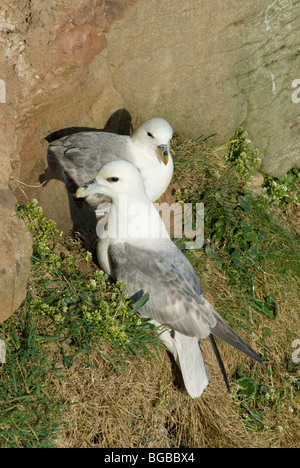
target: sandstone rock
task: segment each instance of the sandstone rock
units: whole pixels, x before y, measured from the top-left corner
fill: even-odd
[[[297,35],[300,20],[298,0],[282,0],[271,3],[267,0],[243,3],[236,1],[224,2],[220,0],[197,2],[188,0],[174,8],[172,1],[144,0],[134,1],[78,0],[70,4],[65,1],[34,2],[8,0],[2,12],[2,46],[6,53],[5,67],[14,71],[10,86],[11,101],[16,105],[17,137],[17,154],[21,161],[21,178],[25,183],[36,184],[46,165],[45,156],[47,145],[43,139],[47,134],[65,127],[77,126],[102,127],[113,112],[122,107],[131,112],[134,125],[155,114],[165,117],[177,131],[192,137],[215,135],[211,142],[219,145],[230,139],[238,125],[243,125],[260,152],[263,161],[261,169],[275,177],[298,165],[299,109],[297,89],[299,62]]]
[[[0,276],[0,323],[9,317],[20,305],[25,298],[27,289],[27,282],[30,269],[30,259],[32,243],[31,237],[24,223],[17,216],[14,212],[14,197],[11,191],[2,189],[0,192],[0,214],[1,218],[0,233],[0,249],[1,253]]]
[[[47,142],[44,138],[53,132],[74,127],[103,128],[113,114],[124,108],[130,116],[134,126],[144,119],[156,115],[168,120],[176,132],[191,137],[211,137],[212,145],[221,145],[232,137],[237,126],[243,125],[254,145],[259,149],[262,160],[261,170],[273,176],[284,174],[291,168],[300,166],[299,140],[300,122],[300,57],[298,43],[298,33],[300,25],[300,6],[298,0],[254,0],[250,2],[214,0],[186,0],[175,4],[170,0],[76,0],[72,2],[51,0],[5,0],[0,11],[0,96],[1,128],[0,189],[6,190],[9,176],[11,189],[22,202],[35,196],[46,210],[51,204],[48,194],[50,186],[41,185],[45,180]],[[52,215],[61,220],[71,207],[65,195],[61,199],[60,212]],[[64,219],[64,229],[72,229],[74,220],[72,210]]]
[[[39,205],[43,207],[43,214],[46,218],[51,219],[55,219],[58,229],[63,232],[68,233],[72,225],[71,208],[68,209],[69,203],[69,197],[65,185],[62,181],[55,179],[51,179],[47,184],[42,191],[40,197],[39,201]]]
[[[0,323],[10,316],[20,305],[26,296],[27,284],[28,276],[30,268],[30,261],[32,241],[24,223],[17,216],[15,212],[15,198],[8,186],[9,177],[11,173],[12,167],[17,168],[15,155],[16,151],[15,120],[14,105],[6,105],[6,89],[0,106],[0,139],[1,143],[0,156],[0,249],[1,256],[0,267]],[[2,70],[2,76],[6,83],[9,83],[12,76],[9,69],[6,69],[5,74]],[[4,58],[0,49],[0,61]]]
[[[256,172],[253,174],[252,187],[255,188],[263,186],[264,180],[263,174],[259,173],[260,172]]]
[[[213,144],[222,144],[233,136],[236,126],[241,125],[247,130],[254,145],[259,148],[262,161],[262,170],[273,176],[284,174],[291,168],[300,166],[299,138],[300,82],[293,81],[300,77],[300,57],[298,45],[298,34],[300,23],[300,6],[298,0],[290,0],[241,2],[236,0],[228,2],[220,0],[196,2],[188,1],[177,3],[175,12],[173,2],[156,2],[143,0],[127,11],[124,19],[113,24],[107,36],[107,59],[114,88],[126,99],[128,108],[134,110],[135,114],[149,116],[159,112],[169,121],[177,132],[183,132],[189,137],[216,135],[212,140]]]
[[[54,178],[49,181],[42,190],[39,200],[39,205],[43,207],[43,214],[46,218],[55,220],[58,229],[66,234],[72,234],[72,231],[80,233],[83,238],[89,237],[93,243],[96,239],[96,217],[94,212],[83,200],[74,200],[67,190],[64,183],[60,180]]]

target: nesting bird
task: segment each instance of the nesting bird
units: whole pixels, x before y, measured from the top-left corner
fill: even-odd
[[[173,161],[170,152],[170,142],[173,132],[172,127],[162,118],[154,117],[142,123],[130,136],[98,131],[84,132],[75,133],[52,142],[48,149],[48,161],[59,166],[62,178],[71,193],[75,193],[77,188],[83,185],[88,181],[94,179],[103,165],[111,160],[127,160],[139,169],[143,181],[150,200],[155,201],[164,193],[170,182],[173,172]],[[108,200],[103,194],[95,193],[85,199],[95,210],[100,203]]]
[[[209,337],[219,361],[227,386],[229,386],[225,370],[218,351],[214,337],[220,338],[260,363],[262,362],[259,356],[217,313],[209,302],[205,299],[200,281],[193,267],[184,255],[171,240],[160,216],[149,198],[139,170],[127,161],[111,161],[103,166],[96,177],[92,182],[77,190],[76,197],[84,197],[99,193],[111,198],[113,208],[108,215],[108,230],[105,237],[98,239],[97,250],[99,265],[113,280],[121,280],[128,285],[129,296],[135,301],[148,292],[150,295],[149,299],[139,311],[142,316],[149,317],[158,323],[169,327],[170,332],[165,332],[162,337],[166,344],[172,352],[180,367],[186,389],[192,398],[199,397],[208,384],[209,378],[199,345],[199,340]],[[127,210],[120,205],[125,195]]]

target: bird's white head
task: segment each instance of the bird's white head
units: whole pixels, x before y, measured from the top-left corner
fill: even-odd
[[[173,130],[167,121],[161,118],[155,117],[150,119],[143,122],[134,132],[131,137],[134,142],[144,147],[151,148],[153,149],[153,152],[166,166],[171,156],[170,153],[170,141],[173,134]]]
[[[76,192],[77,198],[82,198],[92,194],[99,193],[107,196],[114,200],[118,199],[119,196],[125,194],[129,197],[146,197],[146,194],[143,181],[139,170],[133,165],[127,161],[123,160],[113,160],[103,165],[95,179],[86,183],[84,187],[80,187]]]

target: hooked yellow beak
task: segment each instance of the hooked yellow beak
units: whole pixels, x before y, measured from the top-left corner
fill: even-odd
[[[98,183],[96,179],[94,179],[86,184],[82,187],[79,187],[76,192],[76,196],[77,198],[81,198],[85,197],[94,193],[99,189],[101,185]]]
[[[159,156],[162,161],[166,166],[168,162],[168,157],[169,153],[168,152],[168,146],[163,144],[158,146],[159,152]]]

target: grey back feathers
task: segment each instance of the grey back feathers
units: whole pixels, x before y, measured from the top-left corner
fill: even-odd
[[[95,178],[102,166],[106,163],[113,160],[127,160],[137,167],[141,172],[149,198],[154,201],[164,193],[170,182],[173,172],[173,163],[169,148],[173,132],[171,126],[163,119],[155,117],[144,122],[130,136],[98,131],[75,133],[52,142],[48,149],[48,164],[57,165],[62,179],[71,193],[75,193],[77,188],[83,186],[89,181]],[[94,208],[106,197],[96,194],[88,198],[87,202]],[[159,156],[159,151],[167,151],[168,159],[167,165],[163,163]]]

